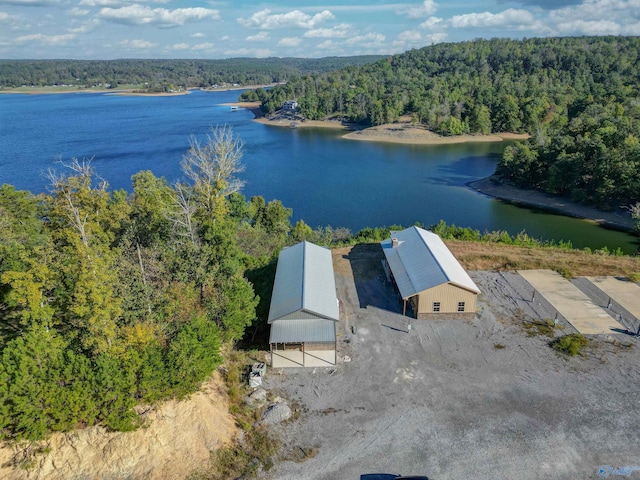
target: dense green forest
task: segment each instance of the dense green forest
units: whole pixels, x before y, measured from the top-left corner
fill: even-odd
[[[496,173],[522,187],[533,187],[552,193],[570,196],[574,200],[608,208],[630,205],[640,200],[640,74],[640,37],[582,37],[578,38],[539,38],[520,40],[498,39],[436,45],[394,56],[368,65],[347,67],[337,71],[299,77],[267,91],[259,90],[245,92],[242,98],[262,101],[264,112],[273,113],[287,99],[297,99],[301,115],[312,120],[338,116],[353,122],[375,125],[396,121],[401,115],[412,115],[413,121],[443,135],[486,134],[493,132],[523,132],[531,135],[530,141],[507,149]]]
[[[221,345],[234,345],[255,321],[258,298],[244,271],[270,259],[285,243],[291,211],[275,200],[267,203],[259,196],[248,202],[238,193],[241,150],[239,140],[226,128],[213,131],[207,144],[192,143],[182,162],[186,181],[173,185],[145,170],[133,176],[133,192],[110,191],[85,161],[69,161],[66,171],[51,174],[51,194],[36,196],[4,184],[0,189],[0,321],[3,348],[0,369],[0,436],[9,439],[40,439],[49,433],[100,423],[112,429],[125,430],[137,427],[134,405],[190,394],[219,366]]]
[[[378,60],[382,56],[354,56],[350,57],[328,57],[317,59],[293,58],[271,58],[259,59],[237,58],[217,60],[139,60],[129,59],[104,61],[90,60],[0,60],[0,88],[15,88],[23,85],[30,86],[70,85],[88,87],[107,84],[114,88],[120,85],[140,85],[147,84],[150,90],[164,90],[181,86],[185,88],[199,87],[204,88],[222,84],[261,85],[287,81],[296,76],[317,72],[327,72],[349,65],[360,65]]]

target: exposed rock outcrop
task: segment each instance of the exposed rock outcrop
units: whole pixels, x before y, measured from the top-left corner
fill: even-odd
[[[35,456],[30,468],[16,466],[13,460],[16,456],[21,457],[18,447],[4,446],[0,449],[0,478],[11,480],[57,480],[124,479],[169,480],[185,478],[190,472],[207,465],[211,451],[234,440],[237,431],[233,419],[229,413],[225,387],[217,372],[200,392],[183,401],[169,401],[143,414],[147,426],[133,432],[109,432],[101,427],[92,427],[64,434],[53,434],[44,444],[48,452]]]

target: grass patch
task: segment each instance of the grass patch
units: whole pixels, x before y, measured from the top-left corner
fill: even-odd
[[[528,269],[548,269],[560,272],[563,276],[571,278],[581,276],[625,276],[636,282],[640,281],[640,257],[635,256],[598,255],[582,250],[569,250],[552,247],[528,247],[489,242],[479,242],[444,239],[445,243],[462,265],[468,270],[499,270]]]
[[[553,349],[569,356],[575,356],[580,354],[582,349],[588,344],[587,338],[580,334],[570,334],[556,339],[549,343]]]
[[[548,319],[546,320],[536,320],[525,322],[523,324],[528,336],[530,337],[537,336],[546,336],[550,338],[554,338],[555,334],[556,325],[554,321]]]
[[[498,344],[494,344],[494,349],[499,350],[506,348],[507,347],[503,344],[497,343]]]

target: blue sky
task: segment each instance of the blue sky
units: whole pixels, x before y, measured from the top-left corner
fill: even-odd
[[[452,0],[448,1],[424,0],[393,2],[382,0],[269,1],[171,0],[0,0],[0,58],[10,59],[31,58],[107,59],[124,58],[210,58],[287,56],[314,57],[368,54],[392,54],[441,42],[453,42],[477,38],[597,35],[640,35],[640,0]]]

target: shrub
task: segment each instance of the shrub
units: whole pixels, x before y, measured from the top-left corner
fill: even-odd
[[[554,349],[560,352],[570,356],[575,356],[581,353],[581,349],[588,344],[587,338],[580,334],[570,334],[556,339],[550,342],[550,346]]]

